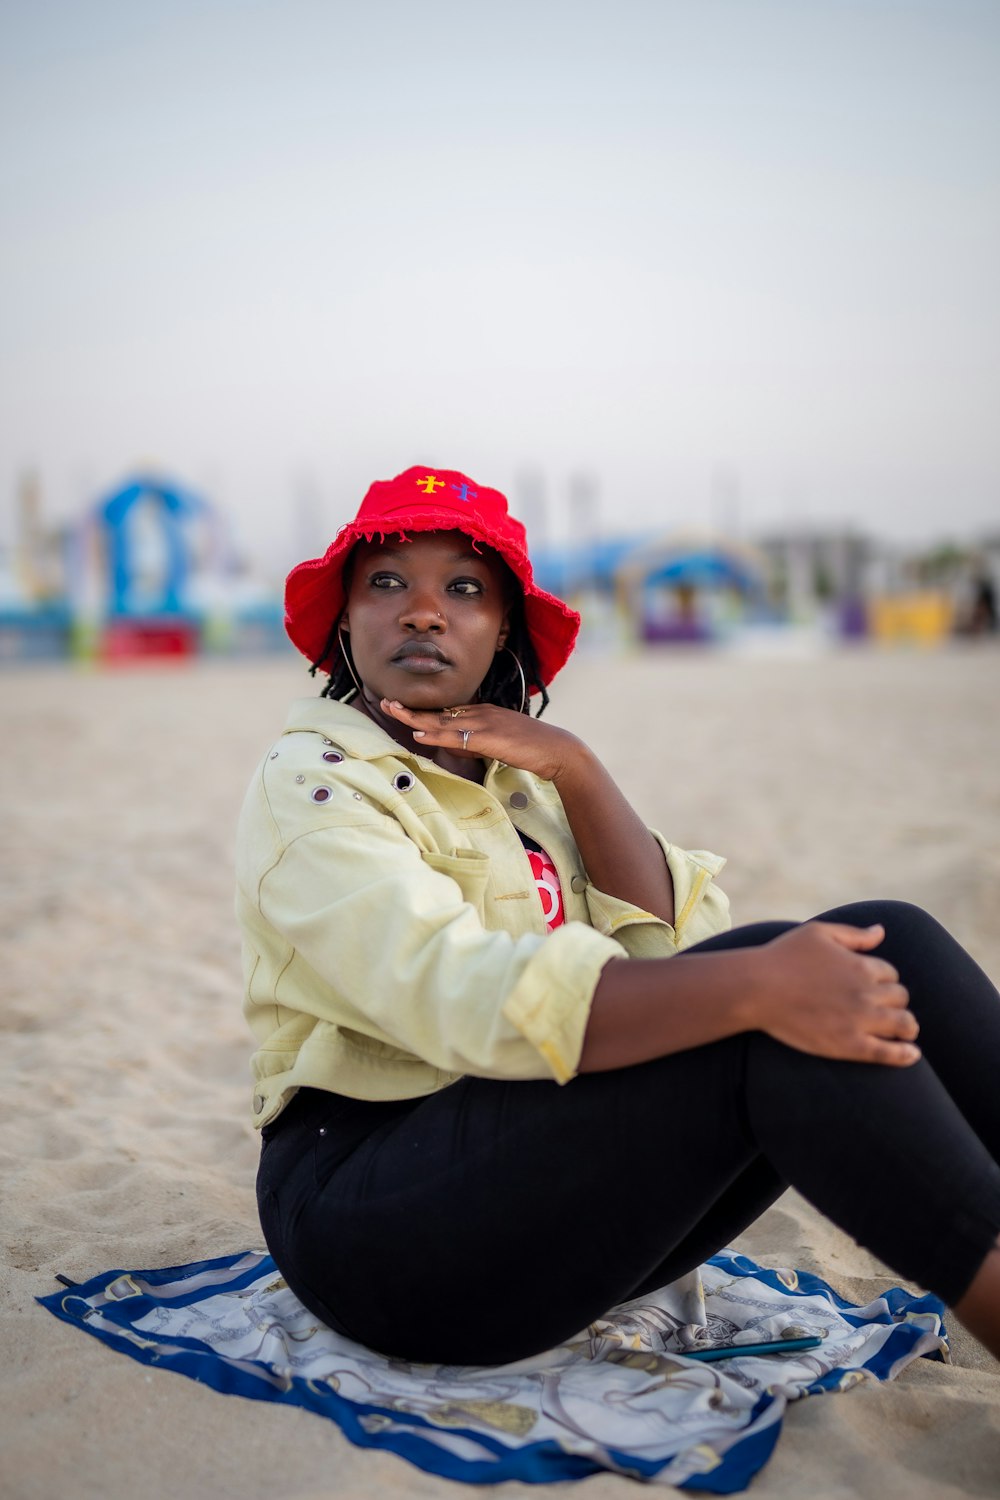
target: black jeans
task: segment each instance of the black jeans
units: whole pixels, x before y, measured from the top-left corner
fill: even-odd
[[[356,1341],[390,1354],[430,1362],[492,1364],[518,1359],[562,1341],[616,1303],[679,1277],[725,1246],[792,1184],[831,1219],[906,1277],[953,1303],[964,1293],[1000,1229],[1000,998],[983,972],[938,923],[918,909],[896,902],[867,902],[824,913],[828,920],[887,927],[879,952],[898,968],[920,1026],[921,1061],[908,1069],[832,1061],[791,1049],[761,1033],[747,1033],[621,1070],[581,1075],[569,1082],[462,1080],[429,1097],[378,1104],[302,1089],[265,1135],[258,1180],[259,1213],[269,1249],[292,1289],[317,1317]],[[762,944],[795,924],[761,923],[711,938],[690,953]]]

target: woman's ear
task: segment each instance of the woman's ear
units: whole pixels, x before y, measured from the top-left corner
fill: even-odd
[[[350,625],[347,610],[345,609],[341,615],[338,624],[338,631],[343,630],[349,633],[350,631]]]
[[[504,614],[497,640],[497,651],[502,650],[505,646],[510,633],[509,614],[509,609]]]

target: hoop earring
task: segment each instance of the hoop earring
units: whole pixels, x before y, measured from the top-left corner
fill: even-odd
[[[520,680],[522,693],[520,706],[518,712],[523,714],[527,700],[527,687],[526,680],[522,665],[516,653],[510,648],[505,645],[501,649],[511,656],[515,663]]]
[[[351,658],[346,646],[343,636],[342,626],[338,625],[337,630],[337,637],[342,656],[351,678],[355,685],[358,695],[363,696],[362,686],[356,675]]]

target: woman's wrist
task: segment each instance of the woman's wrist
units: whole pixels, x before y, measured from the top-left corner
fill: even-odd
[[[587,744],[569,731],[560,729],[559,733],[562,738],[559,763],[550,779],[556,787],[564,803],[576,793],[586,793],[589,788],[601,775],[606,773],[602,764]]]
[[[757,1031],[766,1030],[765,1015],[768,996],[767,962],[764,946],[744,949],[735,949],[723,955],[729,962],[728,967],[734,971],[734,984],[728,998],[734,1032]]]

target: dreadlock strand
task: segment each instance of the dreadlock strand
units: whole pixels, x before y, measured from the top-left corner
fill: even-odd
[[[337,643],[339,620],[339,616],[331,627],[322,650],[318,657],[309,668],[309,675],[315,678],[318,671],[323,669],[323,665],[331,656]],[[326,695],[324,690],[321,696]]]

